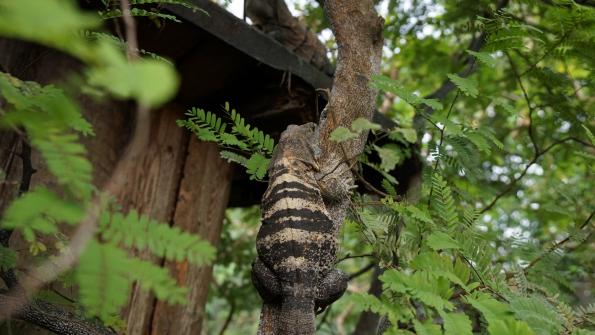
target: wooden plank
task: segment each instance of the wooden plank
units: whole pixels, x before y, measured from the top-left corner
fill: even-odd
[[[215,246],[219,243],[221,229],[232,179],[232,169],[230,164],[220,158],[217,146],[213,143],[200,142],[193,137],[190,142],[184,170],[184,176],[180,186],[174,218],[174,226],[191,233],[198,234]],[[200,334],[209,285],[212,277],[212,266],[197,267],[190,265],[186,262],[166,262],[166,266],[177,279],[179,283],[189,288],[187,306],[174,306],[161,302],[157,302],[153,317],[153,321],[151,335],[165,335]]]
[[[332,78],[289,50],[283,45],[261,32],[255,29],[214,2],[207,0],[188,0],[193,4],[206,11],[209,15],[181,6],[170,5],[164,6],[172,13],[205,30],[251,57],[275,69],[289,72],[303,79],[315,88],[331,88]]]
[[[149,143],[143,155],[130,169],[128,176],[117,197],[124,210],[135,209],[142,213],[162,222],[170,222],[174,211],[178,187],[181,177],[188,135],[183,129],[177,126],[175,122],[181,115],[179,108],[171,107],[166,107],[160,110],[152,112],[151,133]],[[133,290],[129,305],[124,314],[127,325],[127,334],[149,334],[150,320],[155,299],[152,295],[135,286]],[[146,252],[140,252],[134,255],[160,263],[160,260]]]

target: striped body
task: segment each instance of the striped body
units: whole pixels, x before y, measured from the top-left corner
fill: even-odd
[[[320,191],[314,183],[313,174],[309,180],[303,180],[303,176],[297,176],[295,172],[296,165],[303,165],[302,162],[284,159],[272,169],[270,184],[263,198],[262,207],[262,225],[257,237],[257,250],[260,258],[277,276],[281,281],[299,286],[303,293],[314,297],[315,279],[323,276],[327,270],[333,267],[336,248],[333,225],[326,212]]]
[[[254,262],[252,275],[254,284],[266,303],[279,304],[279,313],[277,317],[280,325],[279,334],[295,335],[300,334],[314,334],[314,317],[316,308],[323,308],[341,296],[347,285],[347,276],[334,268],[336,249],[335,229],[326,209],[321,193],[314,177],[315,161],[311,144],[314,138],[314,124],[308,124],[301,126],[290,126],[282,135],[269,170],[270,183],[262,201],[262,224],[258,233],[256,245],[259,258]]]

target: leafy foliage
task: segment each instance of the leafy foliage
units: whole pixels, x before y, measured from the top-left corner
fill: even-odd
[[[133,210],[126,215],[118,212],[104,212],[101,219],[100,227],[102,240],[103,239],[117,245],[122,245],[129,248],[134,248],[140,251],[147,250],[159,257],[172,261],[179,261],[188,260],[189,263],[199,266],[212,261],[214,254],[214,250],[211,245],[194,235],[182,231],[178,228],[173,228],[164,223],[160,223],[145,216],[139,214]]]
[[[225,103],[223,110],[231,122],[231,124],[228,123],[214,113],[198,108],[192,108],[186,112],[187,120],[177,120],[178,126],[186,128],[195,134],[201,141],[214,142],[225,149],[221,153],[221,157],[227,160],[244,166],[251,179],[261,180],[265,177],[270,160],[275,147],[275,142],[268,134],[264,134],[261,130],[246,123],[245,119],[234,109],[230,109],[229,103]],[[227,128],[231,128],[231,132],[226,132]],[[249,158],[243,155],[249,153]]]

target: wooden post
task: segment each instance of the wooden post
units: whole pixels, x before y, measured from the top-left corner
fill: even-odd
[[[152,113],[150,139],[145,151],[137,162],[131,166],[126,181],[117,197],[124,210],[136,209],[140,213],[162,222],[170,223],[175,208],[178,188],[182,173],[188,136],[186,132],[177,126],[175,122],[181,115],[180,111],[174,107],[166,107]],[[133,290],[129,305],[125,312],[128,334],[148,334],[150,329],[151,317],[155,301],[152,295],[135,286]],[[156,262],[162,261],[148,252],[139,252],[136,256]]]
[[[219,243],[221,229],[232,180],[232,166],[219,157],[219,151],[216,144],[200,142],[192,136],[188,149],[184,171],[184,175],[180,187],[174,217],[174,226],[184,230],[201,236],[215,246]],[[200,334],[209,285],[212,278],[212,266],[207,266],[198,268],[185,262],[166,262],[165,266],[169,268],[180,284],[189,287],[187,306],[174,306],[158,301],[154,311],[151,335],[173,335]]]

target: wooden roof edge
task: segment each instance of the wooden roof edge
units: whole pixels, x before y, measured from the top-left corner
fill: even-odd
[[[235,16],[219,5],[209,0],[189,0],[189,2],[206,11],[208,15],[203,12],[181,6],[171,5],[165,5],[166,9],[177,16],[210,33],[228,44],[260,62],[278,70],[285,71],[297,76],[304,80],[315,88],[330,88],[332,84],[332,78],[298,56],[278,42]]]
[[[238,18],[219,5],[209,0],[187,0],[192,4],[206,11],[208,15],[200,11],[196,11],[186,7],[173,5],[165,5],[166,9],[185,20],[210,33],[228,44],[260,62],[278,70],[287,71],[301,78],[315,88],[331,88],[334,79],[298,56],[277,41]],[[373,121],[379,123],[384,129],[389,129],[395,126],[394,122],[389,118],[376,110],[373,117]]]

